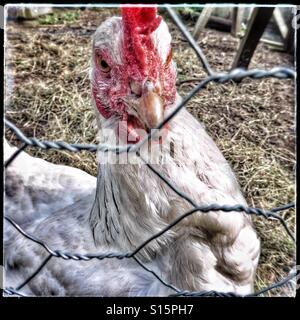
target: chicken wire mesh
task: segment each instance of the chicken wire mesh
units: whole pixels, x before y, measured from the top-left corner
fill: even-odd
[[[23,142],[22,146],[3,164],[6,169],[17,156],[29,146],[40,148],[47,150],[51,149],[64,150],[71,152],[77,152],[84,151],[95,152],[99,150],[103,152],[114,152],[118,154],[126,152],[135,152],[150,170],[162,180],[179,196],[186,200],[194,208],[179,217],[159,232],[155,234],[141,244],[131,252],[124,253],[114,252],[106,254],[85,254],[73,253],[52,249],[44,242],[23,230],[11,217],[5,216],[5,220],[13,226],[21,235],[43,247],[48,253],[46,258],[31,275],[15,288],[4,288],[3,293],[7,295],[22,296],[27,296],[20,291],[46,266],[51,259],[56,258],[79,261],[79,260],[88,261],[95,259],[101,260],[114,258],[119,259],[133,259],[142,268],[150,273],[164,285],[175,292],[170,296],[206,296],[237,297],[242,296],[232,292],[203,291],[197,292],[191,292],[179,289],[167,282],[155,272],[143,264],[136,256],[143,248],[175,226],[182,220],[191,215],[199,213],[204,214],[210,211],[216,211],[221,210],[226,212],[233,211],[259,216],[265,219],[278,220],[294,243],[296,242],[293,234],[289,229],[285,221],[277,212],[295,208],[295,203],[291,203],[274,208],[268,211],[257,208],[246,207],[242,205],[236,205],[232,206],[215,204],[204,206],[199,205],[188,196],[181,191],[177,189],[175,185],[158,171],[148,162],[142,156],[139,152],[140,148],[148,141],[151,140],[155,130],[151,131],[144,139],[135,145],[117,146],[111,146],[103,144],[96,145],[86,144],[69,144],[62,141],[41,141],[35,138],[30,138],[25,135],[11,122],[5,119],[5,124],[8,129],[12,130],[19,140]],[[186,39],[195,52],[198,58],[201,62],[208,76],[202,81],[188,94],[184,97],[179,105],[158,125],[156,129],[161,129],[202,89],[210,82],[221,83],[232,81],[239,82],[245,78],[259,79],[268,77],[272,77],[282,79],[295,78],[296,74],[294,70],[287,68],[278,67],[268,71],[259,69],[246,70],[242,69],[234,69],[227,73],[214,72],[208,62],[203,52],[173,9],[167,6],[166,9],[173,21]],[[291,270],[285,278],[258,291],[244,296],[259,296],[271,290],[290,284],[291,280],[295,279],[297,275],[297,271]]]

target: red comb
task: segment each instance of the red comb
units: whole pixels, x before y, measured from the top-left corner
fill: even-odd
[[[155,6],[151,7],[126,7],[121,7],[122,20],[124,31],[124,37],[125,55],[129,64],[132,66],[138,66],[139,72],[144,76],[148,74],[153,67],[156,55],[152,42],[150,38],[150,34],[157,29],[162,19],[160,16],[157,16],[157,9]]]
[[[161,21],[161,17],[157,16],[157,7],[122,7],[121,10],[123,21],[124,26],[133,33],[145,34],[149,34],[155,30],[159,25]]]

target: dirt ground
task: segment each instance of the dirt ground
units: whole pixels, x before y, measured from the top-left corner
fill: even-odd
[[[6,96],[5,103],[6,117],[14,123],[27,135],[43,140],[63,140],[70,143],[95,143],[94,113],[91,104],[88,74],[91,51],[91,38],[97,26],[108,17],[119,12],[114,9],[89,9],[83,11],[77,10],[74,19],[70,21],[41,21],[19,22],[9,21],[7,28],[6,57]],[[249,206],[268,209],[295,201],[295,111],[294,82],[290,80],[268,79],[255,80],[245,79],[240,83],[216,84],[212,83],[197,94],[187,106],[188,110],[202,122],[234,169],[248,202]],[[255,217],[254,222],[262,241],[262,252],[256,279],[256,289],[260,289],[286,276],[295,260],[294,245],[278,222]],[[192,49],[169,18],[162,12],[165,16],[173,38],[173,56],[177,64],[178,72],[178,90],[182,97],[207,76]],[[240,40],[227,33],[209,29],[205,29],[201,34],[199,43],[213,69],[220,71],[228,71],[233,61]],[[34,148],[27,148],[29,153],[55,163],[61,163],[77,167],[95,175],[96,171],[95,155],[85,152],[76,154],[65,152],[49,151],[45,152]],[[260,43],[251,62],[250,68],[270,69],[279,66],[294,67],[293,56],[285,53],[273,51]],[[287,222],[292,231],[295,226],[295,212],[291,209],[280,214]],[[6,136],[13,145],[21,145],[10,132],[6,130]],[[285,294],[276,290],[266,295]],[[193,23],[185,21],[191,30]]]

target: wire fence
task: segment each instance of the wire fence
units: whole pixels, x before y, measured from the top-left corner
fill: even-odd
[[[199,213],[204,214],[209,212],[221,210],[227,212],[234,211],[262,217],[266,219],[276,220],[280,222],[290,238],[295,242],[294,236],[283,219],[277,212],[295,208],[295,203],[290,203],[267,211],[259,208],[252,208],[241,205],[230,206],[214,204],[206,206],[202,206],[193,201],[189,196],[178,190],[174,184],[165,177],[141,156],[139,152],[141,146],[152,138],[154,130],[150,133],[141,141],[135,145],[117,146],[113,146],[102,144],[98,145],[76,144],[70,144],[60,141],[55,142],[51,141],[41,141],[35,138],[30,138],[26,136],[11,122],[5,119],[5,125],[9,129],[23,142],[22,146],[4,163],[6,169],[17,156],[29,146],[33,146],[47,150],[51,149],[64,150],[72,152],[77,152],[84,151],[95,152],[99,150],[103,152],[114,152],[117,154],[125,152],[135,152],[153,173],[157,175],[170,188],[179,196],[186,200],[193,208],[175,220],[166,227],[145,241],[132,252],[123,253],[117,252],[93,254],[87,254],[73,253],[52,249],[44,242],[23,230],[11,217],[5,216],[5,220],[9,223],[22,235],[26,238],[42,246],[48,253],[47,257],[31,275],[15,288],[7,288],[3,289],[4,294],[16,296],[27,296],[19,291],[32,281],[47,264],[52,258],[58,258],[66,260],[87,261],[94,259],[102,260],[115,258],[120,259],[133,259],[142,268],[150,273],[164,285],[175,292],[170,296],[208,296],[231,297],[238,297],[242,296],[232,292],[205,291],[195,292],[191,292],[182,290],[167,282],[155,272],[142,263],[136,256],[143,248],[175,226],[182,220],[191,215]],[[275,68],[269,71],[255,69],[251,70],[235,69],[227,73],[215,73],[211,68],[204,54],[187,29],[173,9],[167,6],[166,9],[172,19],[196,53],[208,75],[206,79],[201,82],[188,94],[183,98],[181,102],[156,129],[162,129],[165,124],[169,121],[202,89],[210,82],[223,83],[230,81],[239,82],[245,78],[259,79],[269,77],[273,77],[282,79],[295,78],[296,74],[295,71],[287,68]],[[254,293],[243,296],[248,297],[258,296],[276,288],[289,284],[291,280],[296,278],[297,272],[292,271],[284,279]]]

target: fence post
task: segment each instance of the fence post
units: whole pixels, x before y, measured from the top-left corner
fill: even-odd
[[[231,69],[238,68],[243,68],[247,69],[250,63],[252,57],[260,39],[263,34],[265,29],[269,22],[272,16],[275,7],[255,7],[253,11],[249,21],[247,25],[247,30],[245,35],[241,42],[236,56],[233,64]]]
[[[231,34],[236,37],[240,32],[241,28],[242,21],[244,10],[244,8],[240,7],[234,7],[232,13],[232,21],[231,30]]]
[[[215,7],[209,6],[205,7],[204,7],[197,21],[193,34],[194,39],[197,41],[199,37],[200,33],[205,27],[211,15],[214,8]]]

